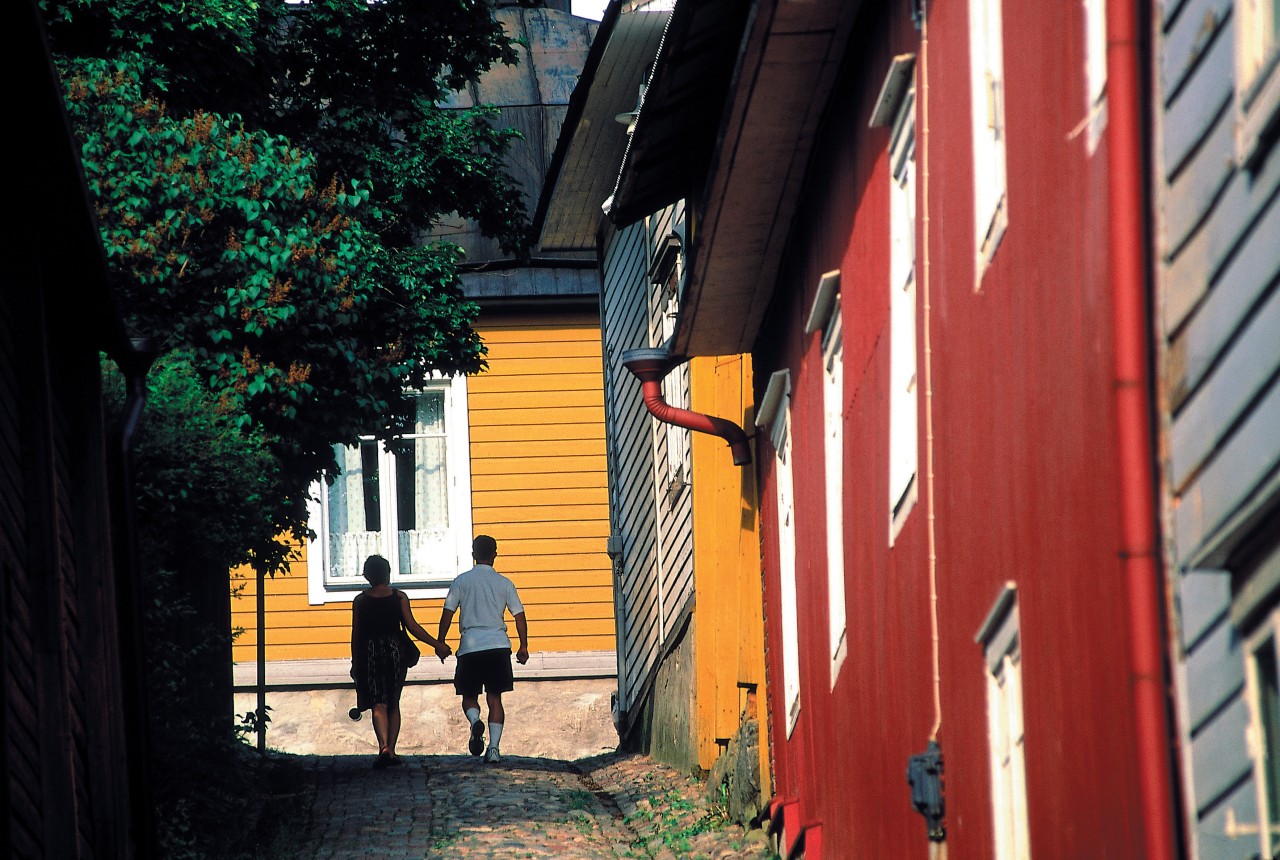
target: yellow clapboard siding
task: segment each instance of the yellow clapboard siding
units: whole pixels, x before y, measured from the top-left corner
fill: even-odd
[[[530,422],[544,420],[546,416],[558,409],[574,407],[587,407],[598,406],[602,399],[602,389],[587,391],[543,391],[526,389],[509,391],[475,392],[469,393],[468,402],[472,410],[501,409],[515,409],[526,410]]]
[[[518,491],[522,492],[535,489],[588,489],[592,490],[607,489],[607,475],[600,470],[557,472],[550,474],[539,474],[521,473],[513,474],[501,473],[489,475],[473,475],[472,484],[473,495],[477,492],[505,492]]]
[[[482,523],[493,525],[500,523],[550,523],[566,519],[595,520],[606,520],[608,516],[608,507],[606,502],[593,505],[528,505],[498,509],[477,509],[474,513],[474,522],[478,525]],[[483,514],[497,510],[501,516],[491,519]]]
[[[488,358],[505,360],[544,359],[550,353],[565,359],[574,359],[589,358],[600,364],[602,352],[599,338],[564,340],[555,342],[531,336],[520,340],[486,341],[489,348]]]
[[[546,556],[530,556],[518,564],[513,564],[510,559],[500,560],[501,572],[510,578],[520,587],[541,582],[554,586],[562,584],[550,577],[568,577],[579,586],[593,584],[608,584],[612,583],[609,562],[602,543],[597,555],[600,563],[589,563],[585,557]],[[549,562],[543,563],[543,559],[551,559],[553,563]]]
[[[520,425],[498,424],[471,427],[470,438],[471,444],[528,440],[553,441],[561,444],[568,443],[575,443],[582,440],[603,440],[603,429],[598,423],[582,421],[572,423],[566,422],[550,424],[544,423],[533,423]]]
[[[476,377],[468,385],[468,396],[479,399],[501,394],[519,394],[527,392],[560,393],[588,393],[596,399],[588,402],[601,402],[603,398],[602,377],[598,367],[593,371],[554,374],[554,386],[548,385],[548,374],[538,374],[530,376],[506,375],[487,375]]]
[[[507,408],[499,401],[494,408],[470,410],[470,424],[473,434],[480,428],[496,427],[512,431],[522,426],[543,426],[553,417],[559,422],[571,424],[583,424],[597,427],[599,433],[603,435],[604,408],[601,400],[595,403],[560,409],[557,415],[549,416],[544,409],[531,407],[523,409]]]
[[[516,523],[493,516],[483,518],[489,527],[502,532],[504,552],[508,541],[519,540],[536,540],[555,541],[568,538],[598,538],[607,537],[609,530],[607,517],[587,520],[562,520],[551,522],[529,523]],[[477,507],[477,511],[502,510]]]
[[[612,565],[604,551],[609,530],[599,312],[585,309],[542,314],[521,312],[484,313],[476,326],[488,348],[488,370],[468,380],[468,421],[471,441],[472,517],[475,530],[494,534],[500,542],[500,569],[518,583],[529,617],[536,650],[613,649]],[[268,628],[265,636],[268,659],[346,658],[349,652],[350,601],[310,605],[305,560],[300,554],[289,575],[266,581]],[[233,624],[246,630],[234,644],[237,661],[256,658],[256,579],[238,579],[239,595],[232,602]],[[414,616],[430,630],[437,624],[443,598],[413,600]]]
[[[548,488],[516,490],[495,490],[490,493],[471,493],[471,501],[477,511],[499,511],[504,508],[544,507],[553,506],[590,506],[594,508],[605,506],[603,514],[608,517],[608,490],[600,486],[583,486],[567,489],[548,486]],[[491,513],[484,519],[498,518]]]
[[[560,571],[525,572],[513,572],[508,575],[522,595],[522,600],[545,599],[560,601],[565,599],[565,592],[582,595],[584,600],[592,601],[612,599],[612,583],[608,580],[601,581],[599,575],[600,571]]]
[[[558,441],[539,441],[535,440],[494,442],[471,442],[471,454],[473,461],[492,459],[526,459],[534,461],[565,456],[581,457],[590,456],[601,458],[605,457],[605,445],[603,439],[578,440],[570,446]],[[536,462],[530,464],[537,466]]]
[[[522,359],[508,360],[495,359],[490,355],[488,371],[468,378],[468,393],[490,394],[496,392],[583,390],[601,391],[603,383],[601,361],[597,359],[578,359],[562,362],[544,359],[540,362]]]
[[[553,474],[557,472],[595,472],[600,462],[599,456],[561,456],[544,458],[543,462],[531,462],[526,465],[539,467],[531,474]],[[507,474],[514,464],[508,458],[498,459],[472,460],[472,475],[490,475]]]
[[[553,605],[526,604],[530,641],[539,641],[541,649],[548,650],[547,640],[554,639],[571,644],[565,650],[592,650],[594,646],[582,644],[581,639],[613,635],[612,602],[606,601],[582,606],[579,614],[590,613],[592,617],[559,617]],[[349,655],[350,641],[350,622],[330,625],[304,624],[297,626],[288,626],[290,619],[281,619],[267,630],[267,650],[288,646],[311,651],[306,659],[321,659],[319,651],[336,652],[341,656]],[[236,638],[233,650],[233,660],[240,662],[256,659],[257,640],[256,627],[246,627],[241,635]],[[415,611],[415,617],[430,632],[434,632],[438,623],[438,612]],[[448,640],[456,645],[459,629],[455,621]],[[508,621],[508,633],[514,639],[516,635],[513,622]],[[269,654],[267,659],[283,659]],[[612,649],[614,644],[610,643],[605,648]]]
[[[469,381],[481,387],[491,380],[512,377],[519,379],[527,385],[534,384],[539,388],[566,387],[563,377],[577,382],[581,378],[595,377],[599,381],[602,370],[600,356],[568,356],[554,355],[556,344],[542,344],[540,354],[521,357],[491,352],[487,357],[490,367],[489,371],[472,377]],[[501,364],[500,372],[494,372],[494,366]]]

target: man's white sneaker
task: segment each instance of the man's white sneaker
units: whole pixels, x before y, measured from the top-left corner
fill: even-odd
[[[490,745],[485,755],[485,761],[491,763],[496,763],[501,761],[501,757],[498,746]]]

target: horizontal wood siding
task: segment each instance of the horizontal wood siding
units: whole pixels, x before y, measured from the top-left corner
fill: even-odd
[[[512,578],[520,592],[529,621],[530,648],[536,651],[586,651],[614,649],[614,612],[610,565],[605,550],[609,529],[598,314],[594,310],[547,313],[485,313],[477,326],[488,348],[488,370],[468,380],[473,529],[493,536],[499,541],[498,569]],[[267,660],[338,659],[349,656],[350,607],[344,603],[315,606],[308,602],[304,547],[287,575],[267,581]],[[256,660],[256,584],[251,576],[235,579],[242,588],[233,603],[233,627],[244,628],[235,642],[236,662]],[[414,617],[433,631],[443,602],[442,598],[414,600]]]
[[[663,566],[662,615],[664,642],[676,633],[685,609],[693,603],[694,591],[692,496],[688,473],[672,482],[673,469],[668,459],[679,456],[686,462],[690,461],[691,432],[682,430],[670,435],[668,425],[651,419],[650,423],[655,453],[655,473],[652,479],[655,490],[661,548],[660,562]],[[677,204],[651,216],[646,222],[649,249],[660,248],[672,234],[680,234],[684,212],[683,204]],[[666,340],[663,322],[668,310],[664,296],[649,283],[650,278],[645,278],[645,289],[649,311],[649,346],[662,346]],[[663,381],[663,394],[667,402],[687,408],[690,403],[691,376],[689,363],[683,363],[672,370]],[[654,265],[653,250],[648,255],[646,271]]]
[[[494,479],[479,490],[472,484],[473,530],[493,535],[499,542],[498,567],[516,582],[529,619],[530,643],[535,650],[595,650],[611,648],[614,629],[610,563],[605,551],[609,530],[600,351],[599,313],[592,310],[545,315],[484,313],[479,325],[488,349],[489,370],[469,381],[473,482],[479,475]],[[513,395],[534,395],[536,402],[513,404]]]
[[[1231,0],[1188,0],[1162,20],[1157,61],[1162,144],[1158,152],[1160,317],[1163,330],[1163,386],[1168,410],[1165,472],[1169,478],[1174,586],[1182,609],[1179,618],[1185,783],[1196,857],[1243,858],[1257,854],[1257,835],[1227,832],[1228,812],[1243,826],[1259,821],[1253,772],[1244,737],[1248,719],[1241,631],[1230,622],[1231,572],[1219,569],[1243,535],[1233,532],[1231,521],[1275,503],[1275,476],[1280,460],[1280,270],[1275,237],[1280,235],[1280,160],[1274,152],[1252,173],[1238,164],[1234,18]]]
[[[649,321],[646,278],[647,254],[643,225],[633,225],[615,235],[607,250],[602,300],[603,361],[606,390],[606,423],[609,452],[610,510],[614,532],[622,537],[623,550],[616,564],[618,613],[619,707],[624,713],[632,707],[656,665],[660,640],[657,520],[653,502],[654,452],[650,417],[642,404],[639,381],[621,365],[623,351],[649,345]]]

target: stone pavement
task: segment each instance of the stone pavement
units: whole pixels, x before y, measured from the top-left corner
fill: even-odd
[[[772,858],[761,830],[745,831],[705,803],[703,784],[643,755],[614,752],[574,761],[506,755],[495,765],[467,755],[404,755],[404,766],[373,770],[371,756],[331,755],[288,756],[300,770],[289,797],[278,799],[290,809],[285,846],[275,845],[270,856],[340,860],[348,858],[590,858]]]
[[[518,682],[514,691],[503,695],[509,722],[502,746],[522,755],[573,760],[616,749],[619,739],[611,719],[610,698],[617,685],[613,678],[586,679]],[[355,699],[350,684],[337,688],[273,690],[267,693],[270,719],[267,734],[267,747],[276,751],[306,755],[374,754],[378,750],[368,712],[356,723],[346,716]],[[458,751],[457,733],[466,731],[466,723],[451,683],[412,683],[405,686],[401,700],[403,723],[398,746],[399,752],[419,755],[448,754]],[[234,696],[235,713],[242,714],[256,708],[256,695],[242,691]]]

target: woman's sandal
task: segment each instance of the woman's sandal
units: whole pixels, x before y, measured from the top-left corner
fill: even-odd
[[[382,752],[375,760],[372,766],[373,768],[378,769],[384,768],[390,766],[392,763],[392,759],[390,755]]]

